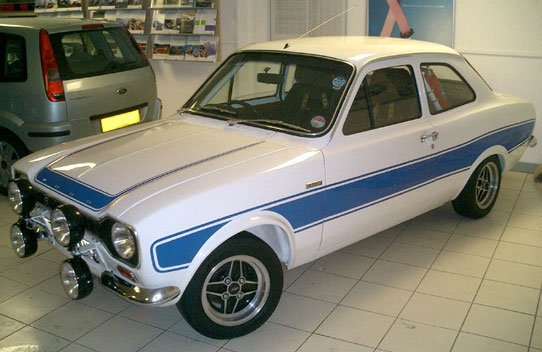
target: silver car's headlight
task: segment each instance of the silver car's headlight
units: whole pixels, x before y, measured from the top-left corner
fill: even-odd
[[[136,242],[134,234],[130,228],[123,224],[117,222],[112,226],[111,233],[111,241],[115,250],[120,257],[126,260],[131,259],[135,255],[136,251]]]
[[[72,247],[83,239],[84,235],[84,221],[81,214],[79,212],[74,206],[68,205],[61,205],[52,211],[50,219],[53,234],[57,242],[64,247]]]

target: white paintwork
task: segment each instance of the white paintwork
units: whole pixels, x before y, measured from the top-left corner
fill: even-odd
[[[113,258],[103,249],[104,266],[91,266],[95,275],[106,269],[120,276],[116,265],[124,266],[139,278],[137,285],[147,288],[178,286],[182,292],[203,260],[224,241],[245,230],[265,240],[289,268],[300,265],[431,209],[456,197],[478,164],[490,155],[498,155],[508,171],[525,151],[525,145],[510,152],[497,142],[480,151],[476,162],[454,176],[437,179],[419,187],[397,191],[350,214],[324,214],[317,220],[296,227],[279,209],[287,204],[295,204],[286,213],[301,217],[332,207],[324,197],[325,192],[338,188],[334,184],[357,176],[397,169],[423,158],[455,148],[502,127],[534,119],[532,105],[522,99],[499,95],[491,91],[454,50],[435,44],[396,39],[349,38],[309,38],[292,41],[288,49],[283,49],[284,41],[259,44],[244,49],[304,53],[346,60],[356,66],[356,75],[332,130],[320,138],[307,138],[241,125],[230,126],[225,122],[187,114],[142,126],[136,126],[55,147],[24,158],[15,165],[14,170],[27,175],[36,189],[63,202],[75,205],[86,215],[95,219],[110,217],[131,226],[137,233],[140,266],[135,270]],[[367,73],[375,69],[407,63],[414,67],[423,116],[418,119],[349,136],[342,135],[342,126],[358,87]],[[418,62],[429,62],[447,62],[454,66],[476,91],[477,101],[434,116],[429,114]],[[101,192],[119,196],[104,208],[94,209],[84,206],[36,182],[36,176],[45,166]],[[222,224],[209,238],[198,245],[197,252],[189,262],[163,267],[152,259],[160,245],[170,244],[193,233]],[[420,143],[420,136],[435,131],[440,133],[439,139],[430,143]],[[306,184],[320,180],[324,185],[307,191]],[[310,197],[323,202],[292,203]]]

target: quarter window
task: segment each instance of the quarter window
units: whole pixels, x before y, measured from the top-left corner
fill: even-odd
[[[369,73],[364,79],[358,91],[343,127],[343,134],[349,135],[375,128],[387,126],[415,119],[421,117],[421,111],[412,67],[407,65],[403,65],[376,70]]]
[[[422,64],[421,69],[424,80],[424,84],[427,96],[428,103],[431,114],[437,114],[471,102],[475,100],[475,95],[473,90],[459,74],[451,66],[444,64]]]
[[[4,35],[0,34],[0,64],[1,68],[0,77],[0,81],[5,82],[19,82],[26,81],[27,75],[25,41],[23,37],[15,35]]]

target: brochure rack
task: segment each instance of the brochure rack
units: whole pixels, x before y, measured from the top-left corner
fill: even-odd
[[[219,61],[219,47],[218,22],[219,0],[88,0],[88,8],[84,9],[81,5],[82,0],[36,0],[35,13],[41,16],[49,16],[79,18],[83,18],[85,10],[88,10],[88,18],[120,22],[132,33],[138,44],[147,57],[154,59],[212,62]]]

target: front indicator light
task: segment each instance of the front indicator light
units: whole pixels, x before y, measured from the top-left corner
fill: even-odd
[[[136,251],[136,243],[135,238],[133,233],[127,226],[120,223],[116,223],[112,226],[111,233],[111,241],[115,250],[120,257],[126,260],[131,259],[135,255]]]
[[[36,233],[30,230],[25,227],[20,223],[13,224],[10,231],[10,238],[12,247],[17,256],[21,258],[25,258],[30,256],[34,254],[37,250],[37,238]]]
[[[92,275],[88,266],[84,260],[78,257],[74,257],[74,258],[66,260],[60,265],[60,278],[64,289],[69,298],[74,299],[74,300],[81,299],[89,295],[93,289],[93,280]]]
[[[54,237],[59,244],[65,247],[72,247],[83,239],[84,235],[84,222],[81,214],[74,206],[68,205],[61,205],[51,212],[51,226]]]

